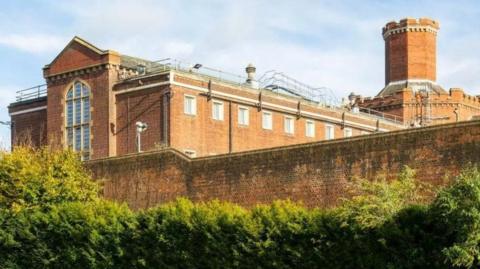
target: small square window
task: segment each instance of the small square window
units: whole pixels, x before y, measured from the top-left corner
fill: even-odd
[[[212,117],[214,120],[218,120],[223,121],[224,119],[224,109],[223,102],[219,101],[213,101],[212,104]]]
[[[195,96],[185,95],[184,98],[184,113],[188,115],[196,115],[196,100]]]
[[[285,116],[284,121],[284,129],[285,133],[290,134],[294,134],[294,118],[289,116]]]
[[[238,124],[241,125],[249,125],[249,111],[247,107],[239,107],[238,110]]]
[[[306,123],[305,131],[305,135],[308,137],[315,137],[315,122],[311,120],[307,120]]]
[[[350,128],[345,128],[344,131],[344,137],[351,137],[353,134],[352,129]]]
[[[272,119],[272,113],[270,112],[263,112],[262,117],[262,125],[263,129],[272,130],[273,126]]]
[[[334,126],[332,125],[327,124],[326,126],[325,124],[325,139],[330,140],[330,139],[334,139]]]

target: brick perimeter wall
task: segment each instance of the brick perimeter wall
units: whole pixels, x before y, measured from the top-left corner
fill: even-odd
[[[97,179],[105,178],[105,198],[127,202],[133,208],[143,208],[169,201],[179,196],[184,196],[196,201],[204,201],[217,198],[237,203],[247,207],[259,203],[268,203],[275,199],[290,199],[303,202],[308,206],[332,206],[342,194],[344,185],[350,179],[356,176],[370,178],[377,176],[395,177],[403,165],[408,165],[417,170],[418,179],[436,184],[445,184],[445,176],[455,176],[466,163],[480,163],[480,121],[466,122],[400,131],[332,141],[328,141],[218,156],[190,159],[171,149],[158,152],[92,161],[86,164]]]
[[[143,208],[169,201],[179,196],[184,196],[196,201],[204,201],[216,198],[237,203],[244,206],[252,206],[257,203],[268,203],[275,199],[290,199],[303,202],[308,206],[332,206],[343,192],[344,184],[354,176],[369,178],[377,176],[395,177],[404,164],[418,170],[418,179],[435,184],[443,184],[445,176],[456,176],[460,169],[468,163],[480,163],[480,121],[466,122],[345,139],[307,144],[204,158],[190,159],[172,149],[162,151],[87,162],[86,166],[92,170],[95,178],[105,178],[105,186],[104,195],[109,199],[125,201],[133,208]]]

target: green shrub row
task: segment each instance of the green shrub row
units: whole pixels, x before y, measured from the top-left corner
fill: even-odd
[[[182,199],[144,211],[132,212],[128,207],[99,199],[89,194],[97,188],[75,185],[71,178],[78,174],[83,180],[85,171],[76,164],[58,165],[75,157],[69,153],[54,153],[64,156],[42,168],[29,158],[9,155],[0,158],[0,179],[14,177],[15,194],[21,202],[5,194],[0,184],[0,264],[0,268],[379,268],[478,268],[480,264],[480,172],[476,167],[465,170],[452,185],[439,191],[432,200],[424,200],[424,190],[413,180],[413,172],[407,168],[395,181],[355,182],[353,197],[334,209],[309,209],[288,201],[280,201],[246,210],[233,204],[216,201],[205,203],[195,203]],[[57,189],[56,194],[45,192],[42,181]],[[67,182],[66,188],[51,182],[52,178]],[[34,158],[43,163],[45,156],[40,154]],[[35,167],[31,174],[25,162]],[[64,198],[58,200],[52,199],[59,195]],[[21,166],[24,172],[17,171]]]

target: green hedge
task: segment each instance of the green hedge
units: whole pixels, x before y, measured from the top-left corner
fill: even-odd
[[[309,209],[288,201],[280,201],[246,210],[233,204],[216,201],[195,204],[183,198],[145,211],[133,212],[127,207],[93,197],[96,187],[76,184],[74,178],[78,176],[85,182],[85,172],[73,161],[71,153],[58,153],[62,158],[48,158],[52,165],[38,165],[46,160],[43,152],[34,160],[29,157],[9,156],[0,159],[0,177],[17,187],[6,195],[4,190],[11,190],[7,185],[0,186],[0,249],[0,268],[247,268],[478,268],[480,263],[480,171],[476,167],[465,170],[451,186],[440,191],[429,201],[422,200],[425,190],[414,181],[412,171],[407,169],[395,181],[360,181],[354,188],[353,198],[332,209]],[[56,192],[45,192],[44,182],[56,188]],[[30,165],[35,166],[34,173],[27,172]],[[59,165],[65,158],[69,165]],[[67,184],[56,184],[55,179]]]
[[[479,264],[479,240],[480,178],[477,174],[475,180],[462,181],[441,192],[431,204],[426,206],[412,205],[403,209],[380,225],[366,228],[359,225],[346,225],[344,216],[339,216],[335,210],[310,210],[287,201],[281,201],[247,210],[231,204],[216,201],[204,204],[196,204],[184,199],[143,212],[133,213],[126,207],[103,201],[86,203],[72,202],[56,205],[48,210],[28,209],[14,213],[4,210],[0,215],[0,268],[452,268],[455,264],[460,268],[476,268]]]

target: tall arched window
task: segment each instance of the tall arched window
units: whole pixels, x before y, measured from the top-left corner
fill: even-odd
[[[76,151],[81,153],[82,160],[88,160],[90,156],[90,89],[83,83],[77,81],[73,85],[67,92],[66,99],[66,137],[67,145]]]

